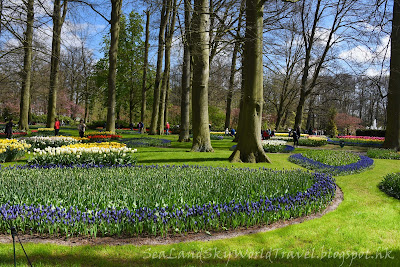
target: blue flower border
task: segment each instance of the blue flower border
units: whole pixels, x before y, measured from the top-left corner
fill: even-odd
[[[0,205],[0,225],[13,222],[20,226],[29,227],[24,231],[39,232],[43,224],[48,225],[58,224],[59,228],[68,229],[66,233],[81,234],[82,225],[89,227],[85,235],[91,234],[91,227],[98,230],[103,227],[122,229],[124,234],[133,234],[129,230],[145,224],[143,232],[149,234],[151,229],[145,228],[156,225],[157,233],[168,232],[169,224],[184,225],[190,222],[191,229],[182,229],[182,233],[197,229],[214,229],[215,224],[222,226],[227,223],[232,227],[231,222],[232,218],[243,218],[252,225],[260,224],[260,215],[267,224],[285,217],[282,214],[288,214],[292,217],[304,216],[317,211],[329,204],[335,198],[336,186],[335,181],[330,174],[320,173],[314,173],[314,184],[305,191],[298,192],[293,195],[286,194],[275,198],[261,197],[260,199],[241,202],[233,200],[221,204],[206,203],[202,205],[194,205],[190,206],[186,204],[179,207],[140,207],[132,210],[127,208],[119,209],[111,208],[103,210],[96,208],[95,204],[83,211],[74,206],[60,207],[52,205],[26,204],[20,204],[4,203]],[[150,166],[124,165],[114,166],[92,165],[83,164],[78,166],[71,166],[49,165],[44,166],[34,165],[16,165],[7,169],[19,168],[23,169],[80,168],[97,168],[134,167],[155,168],[170,167],[154,165]],[[213,168],[209,167],[183,165],[184,168]]]
[[[328,173],[334,175],[338,175],[356,173],[364,170],[371,167],[374,163],[373,159],[366,156],[360,156],[360,160],[358,162],[340,166],[334,166],[325,164],[303,156],[301,153],[300,153],[289,156],[289,161],[296,164],[308,169],[320,172]]]

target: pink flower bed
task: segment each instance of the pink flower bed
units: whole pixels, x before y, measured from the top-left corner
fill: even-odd
[[[337,138],[346,139],[358,139],[371,140],[375,140],[384,141],[385,139],[385,137],[379,137],[363,136],[358,136],[348,135],[346,136],[337,136]]]

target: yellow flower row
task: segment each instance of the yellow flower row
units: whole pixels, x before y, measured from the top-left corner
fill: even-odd
[[[327,138],[326,137],[316,136],[308,136],[308,139],[317,140],[315,141],[325,140],[326,142]]]
[[[287,133],[275,133],[275,136],[289,137],[289,134]],[[301,137],[306,137],[310,135],[307,134],[301,134]]]
[[[66,146],[62,146],[64,147],[73,148],[112,148],[121,148],[126,146],[125,144],[116,142],[103,142],[101,143],[79,143]]]
[[[38,128],[39,133],[41,131],[54,131],[54,129],[52,128]]]
[[[116,133],[111,131],[88,131],[90,132],[86,132],[85,135],[116,135]]]

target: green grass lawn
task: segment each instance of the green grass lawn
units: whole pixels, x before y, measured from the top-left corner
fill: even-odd
[[[377,159],[374,168],[358,174],[335,177],[344,194],[344,199],[337,209],[317,219],[267,232],[214,241],[181,243],[168,245],[140,246],[127,245],[119,246],[100,245],[96,246],[65,246],[49,244],[23,244],[34,266],[134,266],[138,265],[169,266],[183,265],[188,266],[208,265],[219,266],[260,266],[272,264],[278,266],[318,266],[322,265],[335,266],[400,266],[400,201],[386,195],[378,189],[377,185],[386,174],[400,171],[399,161],[393,160],[381,160]],[[177,136],[156,137],[173,140],[171,148],[138,148],[138,164],[163,164],[178,165],[185,164],[230,167],[249,167],[253,168],[266,167],[277,169],[301,168],[287,160],[289,154],[269,154],[272,164],[250,164],[230,163],[227,159],[231,153],[228,148],[235,143],[227,140],[212,141],[215,153],[197,153],[189,152],[192,143],[176,143]],[[13,266],[12,244],[0,244],[0,266]],[[17,250],[18,263],[22,265],[26,263],[22,250],[18,245]],[[365,152],[364,148],[351,147],[352,151]],[[341,149],[337,146],[328,145],[323,148]],[[295,152],[303,152],[305,148],[298,148]]]

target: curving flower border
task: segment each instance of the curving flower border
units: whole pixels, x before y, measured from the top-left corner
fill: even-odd
[[[95,235],[101,233],[109,235],[122,234],[146,234],[163,235],[176,232],[179,226],[179,232],[186,232],[204,230],[217,230],[261,224],[268,224],[283,218],[295,218],[316,212],[326,207],[335,198],[336,184],[331,175],[323,173],[314,173],[314,184],[305,191],[300,191],[293,195],[286,194],[275,198],[261,197],[255,200],[242,202],[233,200],[225,203],[206,203],[202,205],[194,205],[190,206],[186,204],[178,207],[140,207],[131,210],[127,208],[120,209],[110,208],[103,210],[98,208],[94,205],[83,211],[75,207],[60,207],[52,205],[32,205],[28,204],[14,205],[8,202],[0,205],[0,227],[7,225],[11,222],[22,227],[25,231],[38,232],[53,229],[51,234],[72,234]],[[67,166],[50,165],[46,166],[32,165],[16,165],[8,168],[65,168]],[[109,167],[113,168],[117,166],[87,165],[81,164],[81,168]],[[117,167],[125,167],[159,168],[161,166],[136,166],[129,164]],[[233,224],[233,218],[240,220],[238,224]],[[193,168],[203,168],[198,166],[181,166]],[[77,168],[79,166],[70,166],[66,168]],[[42,224],[50,226],[43,229]]]
[[[345,165],[340,166],[336,166],[328,165],[312,159],[308,158],[304,156],[300,153],[292,155],[288,158],[290,162],[294,163],[308,169],[320,172],[328,173],[334,175],[339,175],[355,173],[360,172],[366,169],[371,167],[374,163],[373,159],[366,156],[360,156],[360,160],[357,162]]]
[[[383,143],[379,143],[381,140],[376,141],[364,139],[359,139],[362,140],[366,140],[363,142],[345,141],[346,140],[352,140],[349,138],[343,138],[340,140],[333,140],[329,138],[327,138],[328,145],[329,144],[339,145],[341,141],[342,141],[344,145],[349,146],[355,146],[370,147],[374,147],[379,148],[383,147]]]

